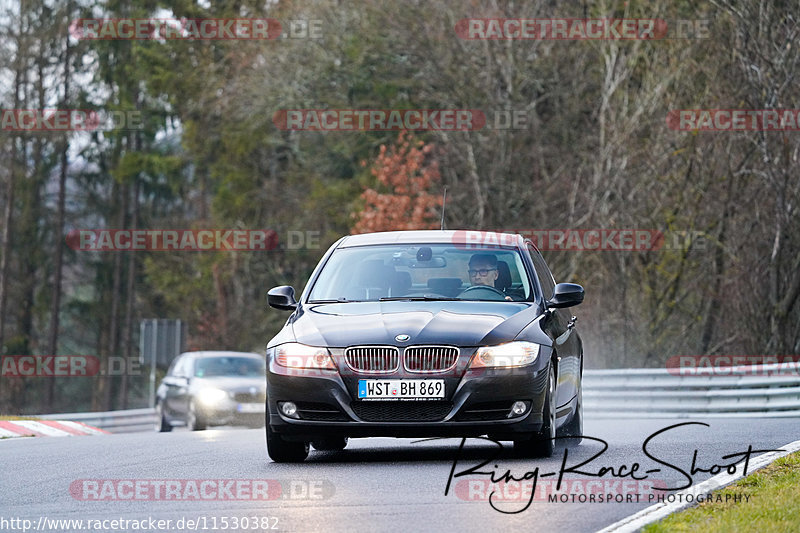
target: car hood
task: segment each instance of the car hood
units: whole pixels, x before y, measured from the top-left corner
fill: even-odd
[[[431,302],[394,301],[390,302],[363,302],[324,304],[308,304],[299,312],[292,324],[294,336],[297,342],[314,346],[343,347],[361,344],[415,345],[424,344],[443,344],[459,346],[475,346],[496,344],[513,340],[520,331],[537,318],[539,314],[537,306],[528,302],[435,301]],[[550,345],[550,339],[543,332],[537,342]],[[410,339],[405,342],[398,342],[395,337],[402,334],[409,335]]]

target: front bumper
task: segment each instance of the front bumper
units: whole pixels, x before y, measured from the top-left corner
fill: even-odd
[[[233,401],[226,400],[217,404],[208,405],[200,403],[196,404],[196,408],[197,416],[201,419],[203,423],[209,426],[234,425],[259,426],[264,424],[264,403],[240,403]],[[244,412],[238,410],[243,406],[249,408]]]
[[[287,369],[269,359],[267,379],[269,423],[272,430],[288,440],[307,440],[327,436],[366,437],[465,437],[489,435],[501,441],[540,430],[550,362],[546,354],[533,364],[510,369],[465,370],[467,359],[448,375],[429,374],[422,376],[401,371],[391,376],[349,373],[334,354],[339,371],[310,371]],[[359,379],[445,379],[445,398],[441,400],[358,400],[356,390]],[[280,404],[288,401],[297,404],[299,420],[285,416],[279,409]],[[516,401],[524,401],[528,408],[521,416],[509,417],[511,405]]]

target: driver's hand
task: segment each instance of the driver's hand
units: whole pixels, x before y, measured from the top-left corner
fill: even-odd
[[[505,300],[509,301],[513,301],[512,297],[507,295],[506,297],[505,295]]]

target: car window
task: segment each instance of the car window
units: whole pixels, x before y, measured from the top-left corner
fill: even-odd
[[[173,375],[179,377],[189,377],[191,374],[191,365],[192,361],[191,357],[184,356],[179,359],[176,363],[174,368]]]
[[[555,282],[551,273],[540,253],[529,244],[528,243],[527,247],[535,268],[536,272],[541,284],[543,293],[544,299],[548,300],[552,298],[554,293]]]
[[[514,247],[491,247],[483,248],[458,246],[451,244],[432,244],[428,245],[384,245],[341,248],[334,251],[322,269],[309,294],[309,301],[345,300],[350,301],[376,301],[382,298],[425,297],[457,298],[468,300],[527,300],[531,293],[531,286],[520,252]]]
[[[257,377],[264,376],[266,370],[265,361],[254,358],[224,356],[226,357],[206,357],[198,359],[195,366],[194,377],[218,377],[222,376],[233,377]]]
[[[167,374],[169,376],[173,376],[177,375],[175,373],[177,366],[182,358],[179,356],[173,360],[168,369]]]

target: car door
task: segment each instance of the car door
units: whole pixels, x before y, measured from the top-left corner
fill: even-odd
[[[558,359],[558,368],[556,402],[557,409],[566,404],[576,396],[579,384],[581,363],[580,358],[580,342],[575,331],[575,323],[577,319],[571,314],[571,309],[550,309],[550,317],[545,325],[545,329],[554,341],[554,346]],[[536,273],[541,285],[545,301],[553,297],[555,281],[541,254],[530,243],[526,243],[529,254],[533,262]]]

